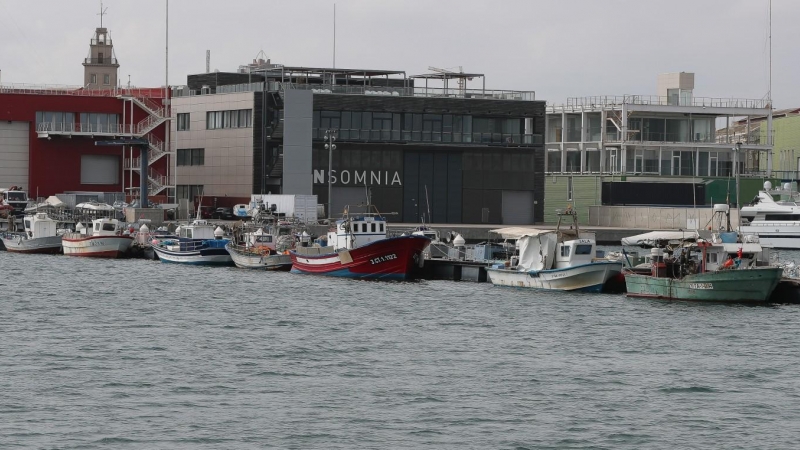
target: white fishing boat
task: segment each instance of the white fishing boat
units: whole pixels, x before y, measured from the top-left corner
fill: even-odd
[[[68,256],[75,256],[109,258],[119,258],[125,256],[133,244],[133,237],[124,230],[124,224],[116,219],[105,218],[92,219],[90,229],[84,228],[79,222],[75,232],[63,234],[62,245],[64,254]]]
[[[572,209],[559,213],[559,225],[562,216],[572,216],[574,225],[567,230],[549,230],[515,227],[491,230],[504,238],[516,240],[518,254],[505,263],[495,264],[487,269],[488,276],[493,284],[503,286],[569,291],[600,292],[605,284],[613,277],[619,275],[622,269],[622,262],[595,258],[596,252],[596,243],[592,234],[580,234],[577,225],[577,216]]]
[[[294,248],[294,237],[290,234],[278,235],[266,232],[261,228],[255,231],[244,233],[242,242],[238,244],[231,241],[225,247],[237,267],[249,269],[276,270],[290,270],[292,265],[291,258],[287,250]]]
[[[61,253],[62,243],[62,237],[57,233],[58,227],[58,222],[49,217],[46,212],[40,212],[25,216],[23,222],[24,230],[20,232],[8,232],[1,235],[3,243],[7,251],[18,253],[49,254],[54,254]]]
[[[222,266],[233,265],[232,257],[225,248],[229,240],[224,238],[224,233],[222,229],[209,223],[205,220],[196,220],[190,224],[181,226],[176,229],[177,238],[159,240],[153,246],[153,250],[161,261],[167,263],[177,263],[181,264]]]

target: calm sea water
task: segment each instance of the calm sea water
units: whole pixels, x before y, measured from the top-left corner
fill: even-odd
[[[0,448],[92,449],[305,448],[590,448],[623,449],[661,448],[790,449],[800,447],[800,305],[748,307],[626,299],[623,295],[579,295],[526,291],[483,284],[430,281],[407,283],[359,282],[289,274],[174,266],[145,260],[108,261],[51,256],[1,254],[0,265]]]

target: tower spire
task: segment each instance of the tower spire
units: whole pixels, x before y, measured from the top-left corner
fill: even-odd
[[[106,12],[108,8],[106,7],[104,10],[102,0],[101,0],[100,5],[100,13],[98,14],[100,17],[100,28],[103,28],[103,16],[107,14]]]

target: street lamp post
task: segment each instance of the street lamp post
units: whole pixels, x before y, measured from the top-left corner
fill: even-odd
[[[327,129],[324,134],[325,146],[329,153],[329,164],[327,176],[328,182],[328,214],[329,218],[333,218],[332,211],[332,152],[336,149],[336,145],[334,143],[336,139],[336,129]]]
[[[733,149],[734,153],[735,175],[736,190],[737,212],[737,229],[740,229],[741,225],[741,211],[740,188],[740,159],[742,143],[738,141]]]

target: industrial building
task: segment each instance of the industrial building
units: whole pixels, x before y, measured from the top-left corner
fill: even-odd
[[[484,81],[483,75],[442,70],[410,77],[404,71],[291,67],[260,60],[231,73],[212,72],[188,76],[187,85],[172,89],[173,145],[177,153],[175,171],[178,199],[194,200],[197,195],[247,197],[251,194],[315,194],[333,217],[347,205],[363,204],[367,196],[384,213],[398,213],[393,222],[528,224],[543,221],[544,171],[543,144],[545,103],[528,91],[504,91],[468,86]],[[335,136],[335,150],[326,150],[326,134]],[[328,182],[332,184],[332,205],[328,204]]]

